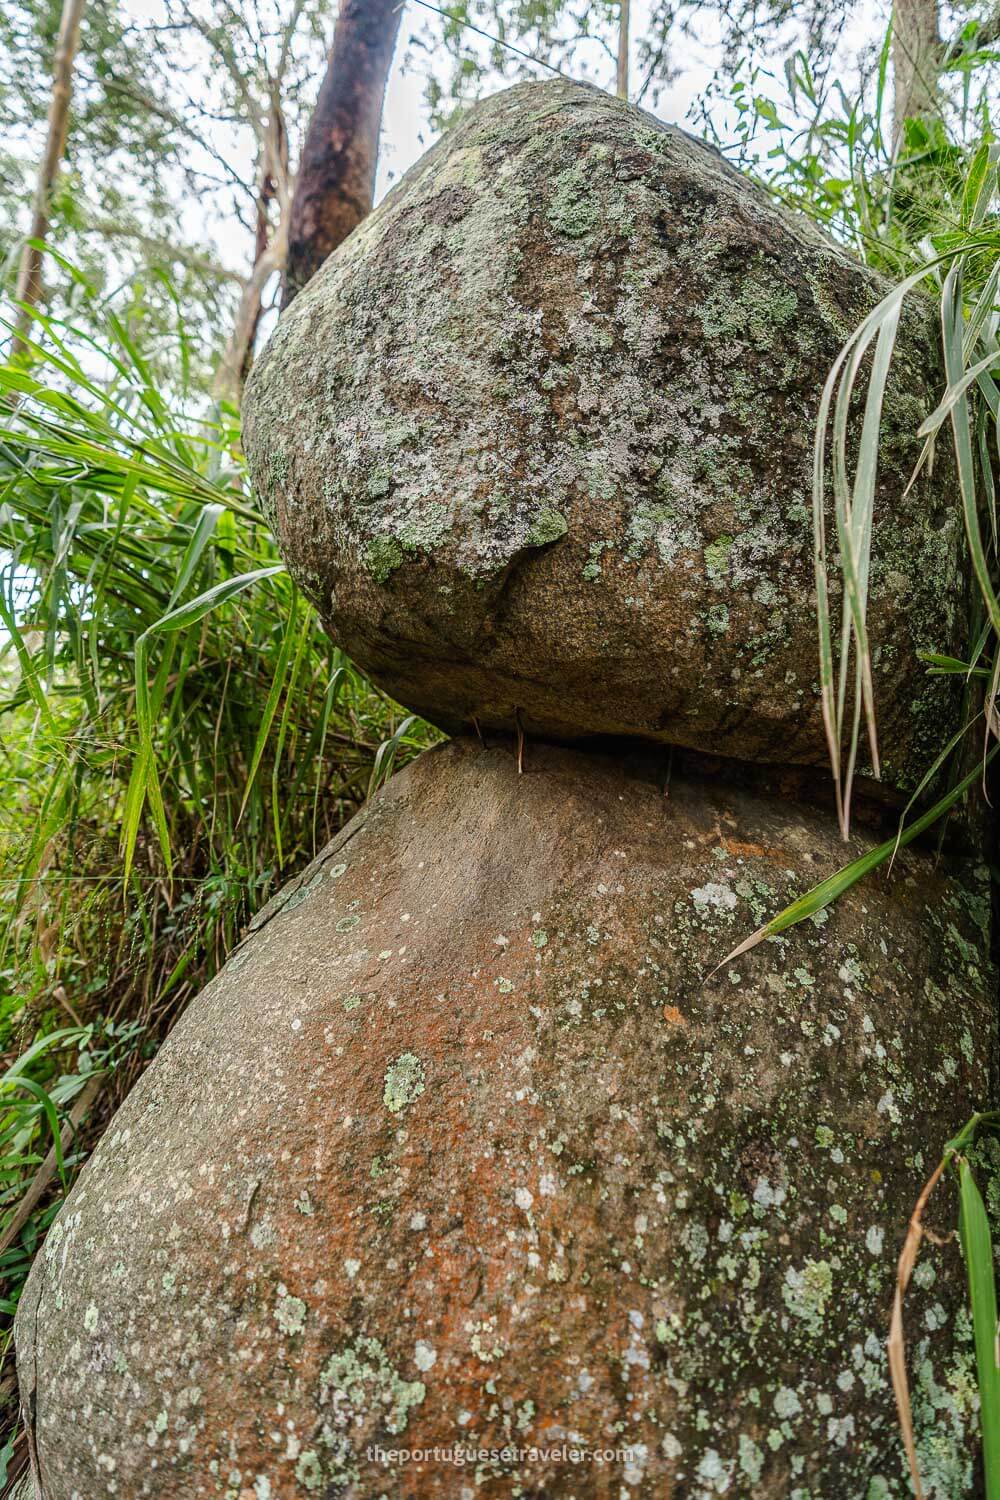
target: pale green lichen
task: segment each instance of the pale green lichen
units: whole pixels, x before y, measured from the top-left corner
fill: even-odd
[[[706,572],[709,579],[714,581],[723,579],[728,571],[729,557],[735,539],[728,535],[722,535],[703,549]]]
[[[600,213],[591,188],[592,172],[586,162],[581,162],[559,176],[556,181],[547,215],[550,222],[558,232],[572,239],[581,239],[594,231],[600,221]]]
[[[298,1481],[307,1491],[315,1491],[320,1489],[324,1483],[323,1468],[318,1454],[312,1450],[308,1450],[302,1453],[296,1465],[295,1474]]]
[[[424,1401],[426,1390],[423,1381],[405,1381],[390,1361],[382,1344],[375,1338],[363,1337],[331,1356],[320,1375],[320,1403],[332,1402],[338,1411],[350,1413],[353,1419],[381,1425],[393,1436],[406,1430],[410,1410]]]
[[[304,1330],[307,1311],[307,1305],[303,1300],[296,1296],[287,1295],[280,1298],[275,1309],[274,1316],[280,1330],[289,1337],[300,1333]]]
[[[452,519],[448,506],[437,504],[419,509],[415,509],[398,523],[396,534],[398,541],[407,552],[431,554],[448,533],[452,523]]]
[[[739,1460],[740,1468],[748,1480],[754,1485],[758,1482],[762,1474],[764,1462],[764,1453],[754,1441],[742,1433],[739,1439]]]
[[[786,1306],[794,1316],[804,1321],[809,1332],[815,1334],[821,1332],[824,1315],[833,1290],[833,1272],[828,1262],[807,1258],[801,1268],[790,1267],[786,1273],[782,1294]]]
[[[535,517],[526,535],[528,546],[539,547],[549,545],[565,535],[568,529],[568,524],[564,515],[553,507],[544,507]]]
[[[386,536],[377,538],[370,542],[365,553],[365,565],[372,578],[378,583],[385,583],[396,569],[400,567],[404,560],[404,550],[395,538]]]
[[[387,1069],[384,1080],[383,1102],[390,1113],[397,1113],[413,1103],[425,1090],[425,1072],[422,1062],[415,1054],[407,1052],[400,1055]]]
[[[711,634],[716,636],[725,634],[729,630],[730,622],[730,613],[727,604],[719,603],[711,607],[707,612],[705,617],[708,628]]]
[[[767,269],[762,257],[757,257],[751,264],[735,296],[730,286],[712,291],[697,311],[706,339],[725,339],[730,342],[744,340],[752,345],[765,350],[773,346],[776,330],[794,320],[799,301],[794,290],[776,279]],[[798,325],[800,357],[808,354],[810,328]]]

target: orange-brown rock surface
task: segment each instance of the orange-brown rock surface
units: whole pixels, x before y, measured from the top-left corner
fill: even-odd
[[[32,1272],[17,1319],[19,1368],[47,1500],[361,1497],[764,1497],[779,1500],[870,1500],[907,1494],[883,1345],[901,1230],[943,1141],[985,1096],[994,1007],[981,871],[905,851],[890,877],[857,886],[826,914],[713,974],[722,956],[790,895],[841,865],[844,854],[826,814],[714,782],[674,777],[665,797],[662,762],[532,745],[523,777],[508,750],[455,741],[405,769],[261,917],[224,969],[193,1004],[121,1110],[58,1217]],[[955,1247],[924,1252],[908,1309],[918,1439],[928,1496],[957,1500],[970,1494],[975,1433],[972,1356]],[[499,1450],[458,1467],[439,1456],[386,1465],[372,1449]],[[563,1450],[629,1450],[603,1463],[573,1461]]]

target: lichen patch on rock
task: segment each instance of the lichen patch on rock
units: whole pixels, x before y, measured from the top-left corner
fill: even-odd
[[[747,1496],[755,1500],[908,1494],[884,1350],[901,1232],[943,1140],[988,1094],[995,983],[988,956],[985,870],[904,849],[890,879],[853,888],[819,924],[803,923],[716,974],[719,958],[769,912],[843,863],[843,847],[828,814],[676,773],[664,799],[661,759],[534,745],[523,776],[510,749],[460,740],[429,753],[397,776],[305,876],[340,868],[300,903],[279,900],[246,940],[247,964],[225,968],[190,1007],[113,1122],[52,1228],[23,1295],[16,1326],[21,1379],[35,1394],[37,1453],[49,1500],[116,1495],[135,1500],[308,1500],[312,1496],[455,1500],[455,1469],[432,1463],[388,1470],[369,1455],[374,1446],[538,1448],[575,1440],[629,1450],[612,1470],[509,1458],[479,1467],[474,1490],[486,1500],[518,1494],[635,1495]],[[906,1305],[917,1439],[928,1496],[968,1500],[977,1427],[973,1348],[956,1245],[924,1245]],[[364,940],[340,921],[348,910],[364,911]],[[398,943],[402,913],[419,942]]]
[[[812,439],[821,390],[844,339],[888,286],[695,139],[587,85],[556,80],[517,86],[479,103],[410,171],[284,313],[247,383],[243,431],[257,495],[277,530],[286,559],[340,645],[396,698],[450,731],[493,726],[568,739],[612,732],[748,759],[823,764],[827,754],[818,703],[811,521]],[[919,298],[906,301],[884,405],[869,614],[882,751],[890,780],[916,783],[959,711],[954,682],[926,677],[919,650],[963,652],[965,622],[961,510],[946,444],[910,489],[923,398],[938,399],[936,309]]]

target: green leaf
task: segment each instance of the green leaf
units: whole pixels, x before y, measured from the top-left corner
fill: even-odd
[[[195,528],[181,564],[176,581],[168,602],[168,610],[172,609],[184,592],[196,569],[206,546],[215,530],[220,517],[225,513],[225,507],[220,504],[208,504],[201,509]]]
[[[67,1186],[61,1140],[61,1132],[54,1104],[45,1089],[32,1079],[19,1075],[10,1081],[7,1086],[25,1090],[38,1100],[49,1126],[56,1163],[64,1190]]]
[[[375,758],[366,796],[370,798],[389,777],[392,771],[401,742],[412,725],[417,722],[417,716],[411,714],[403,720],[394,734],[380,745]]]
[[[730,962],[770,938],[807,919],[832,903],[865,876],[892,859],[898,849],[906,846],[928,829],[950,810],[983,774],[983,765],[978,765],[926,812],[896,835],[848,864],[790,904],[726,956],[712,972],[716,972]],[[995,744],[984,759],[988,765],[1000,750],[1000,745]]]
[[[925,419],[918,431],[918,437],[931,436],[937,431],[961,400],[971,385],[978,384],[982,374],[1000,363],[1000,352],[992,351],[965,372],[956,383],[949,385],[941,402],[932,414]]]
[[[237,819],[237,824],[242,818],[256,778],[288,671],[294,634],[294,626],[298,603],[298,591],[293,590],[291,616],[284,630],[279,655],[262,715],[254,747],[249,771]]]
[[[40,1057],[52,1049],[78,1045],[88,1034],[86,1028],[71,1027],[57,1029],[41,1037],[21,1054],[0,1078],[0,1087],[19,1080],[27,1068]]]
[[[16,1427],[11,1436],[0,1450],[0,1486],[6,1485],[8,1478],[9,1466],[14,1452],[15,1444],[19,1435],[18,1429]],[[12,1316],[16,1309],[16,1303],[8,1303],[9,1309],[8,1315]]]
[[[278,564],[259,569],[220,581],[194,599],[169,611],[144,632],[144,639],[157,634],[177,631],[197,622],[210,612],[259,582],[285,572],[284,565]]]
[[[995,161],[996,146],[984,139],[974,153],[967,175],[962,198],[962,224],[971,230],[978,227],[984,220],[992,195],[991,187],[994,174],[991,170]]]
[[[998,1359],[998,1323],[991,1234],[983,1201],[966,1157],[957,1157],[960,1203],[959,1234],[967,1271],[974,1337],[984,1465],[986,1500],[1000,1500],[1000,1363]]]

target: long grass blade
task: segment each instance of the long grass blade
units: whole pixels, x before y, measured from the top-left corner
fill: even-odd
[[[711,972],[715,973],[737,958],[750,951],[764,941],[807,919],[834,902],[861,879],[891,859],[899,848],[905,847],[932,826],[959,802],[980,776],[982,767],[978,766],[971,771],[928,810],[894,837],[877,846],[818,884],[786,907],[773,918],[730,952]],[[1000,745],[993,745],[985,759],[988,765],[1000,750]]]
[[[975,464],[971,439],[967,396],[963,393],[958,396],[950,411],[965,526],[972,566],[987,613],[996,631],[1000,634],[1000,604],[993,587],[979,523],[976,495]],[[963,367],[962,282],[961,264],[957,262],[948,272],[942,292],[942,331],[946,373],[950,386],[956,387],[961,383]]]
[[[293,641],[295,637],[294,625],[298,606],[298,594],[296,589],[292,595],[291,616],[284,628],[278,659],[262,714],[241,803],[237,817],[238,824],[243,818],[269,738],[275,714],[288,673]]]
[[[224,513],[224,508],[221,504],[213,503],[203,507],[200,512],[189,544],[181,563],[177,578],[168,601],[168,611],[172,610],[190,582],[197,568],[203,553],[217,526],[219,519]]]
[[[998,1327],[992,1238],[984,1204],[967,1159],[962,1155],[956,1159],[959,1181],[959,1234],[967,1272],[975,1348],[986,1497],[990,1500],[1000,1500],[1000,1358],[998,1354]]]

